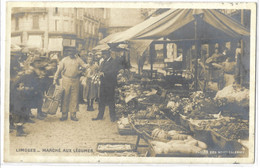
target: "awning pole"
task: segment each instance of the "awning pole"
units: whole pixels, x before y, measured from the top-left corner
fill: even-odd
[[[198,23],[198,19],[199,15],[194,15],[195,20],[194,22],[195,36],[194,35],[195,43],[195,64],[194,62],[195,66],[195,75],[194,73],[195,79],[195,84],[194,88],[196,92],[198,88],[198,76],[197,78],[198,74],[197,74],[198,72],[198,68],[197,70],[198,66],[198,43],[197,38],[198,40],[197,34],[198,36],[197,32],[198,34],[197,30],[198,31],[197,25]]]
[[[243,39],[240,40],[241,45],[241,49],[240,60],[240,66],[239,64],[240,72],[240,84],[243,85],[244,70],[242,64],[242,59],[244,56],[244,48]],[[242,8],[241,13],[241,24],[244,25],[244,11]]]
[[[151,68],[151,72],[150,76],[151,74],[151,80],[153,76],[153,59],[155,52],[154,48],[154,44],[151,44],[150,47],[150,62]]]
[[[167,58],[167,42],[164,42],[163,45],[163,55],[164,59]],[[166,40],[166,38],[163,39]]]

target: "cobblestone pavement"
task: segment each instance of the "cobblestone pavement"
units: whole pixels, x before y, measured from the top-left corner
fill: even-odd
[[[66,154],[67,155],[81,156],[88,155],[97,155],[96,151],[96,147],[97,143],[102,142],[124,142],[131,143],[135,144],[137,136],[133,135],[119,135],[117,128],[117,124],[115,121],[114,123],[110,122],[108,106],[106,109],[105,114],[103,120],[95,121],[91,121],[92,118],[97,116],[97,105],[95,105],[95,111],[92,112],[86,111],[86,105],[82,104],[79,106],[80,110],[77,114],[79,121],[77,122],[69,120],[70,118],[66,121],[61,122],[59,119],[61,117],[61,113],[59,112],[55,115],[48,115],[46,119],[42,120],[34,119],[35,123],[31,124],[29,123],[25,124],[25,131],[29,134],[25,137],[15,137],[16,130],[9,134],[10,140],[10,154],[22,154],[18,150],[25,149],[34,149],[37,151],[32,155],[53,155],[57,156]],[[60,150],[62,152],[45,152],[46,151],[55,149],[56,151]],[[33,154],[30,152],[21,152],[28,156]],[[36,115],[36,111],[34,109],[32,114]],[[86,152],[88,149],[91,152]],[[79,152],[84,150],[85,152]]]

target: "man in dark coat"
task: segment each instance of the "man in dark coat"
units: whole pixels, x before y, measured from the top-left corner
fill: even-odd
[[[47,76],[46,77],[46,72],[45,68],[48,63],[44,58],[36,57],[33,59],[33,63],[32,61],[31,66],[34,72],[33,71],[31,79],[32,83],[32,84],[35,89],[35,93],[36,93],[33,97],[31,103],[31,108],[37,108],[37,119],[42,120],[46,117],[46,114],[42,112],[43,98],[43,94],[47,89],[46,90],[48,80],[46,80]]]
[[[37,76],[32,67],[26,70],[16,78],[15,82],[11,85],[10,104],[12,105],[11,114],[12,112],[13,122],[15,123],[17,130],[17,136],[24,136],[28,135],[23,131],[23,124],[27,122],[32,123],[34,123],[34,121],[30,119],[30,112],[33,105],[34,104],[38,105],[38,97],[40,97],[40,91],[39,93],[40,87],[37,78]]]
[[[111,54],[112,53],[107,53],[107,57],[104,61],[101,66],[101,72],[102,74],[100,80],[101,80],[100,89],[100,95],[99,108],[99,112],[97,117],[92,119],[93,120],[99,120],[103,119],[104,112],[105,110],[105,106],[107,105],[109,106],[110,118],[110,119],[113,123],[116,119],[115,108],[115,97],[114,99],[115,94],[115,90],[117,83],[117,76],[118,72],[120,69],[120,65],[117,59],[116,58],[115,53]]]

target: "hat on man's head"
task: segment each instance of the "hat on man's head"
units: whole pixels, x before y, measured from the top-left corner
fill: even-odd
[[[40,61],[44,60],[40,57],[36,56],[37,57],[34,57],[32,62]]]
[[[94,54],[91,52],[88,53],[89,56],[93,56]]]
[[[109,54],[111,52],[108,50],[104,50],[103,49],[102,54]]]
[[[98,51],[94,54],[97,55],[102,55],[102,52],[100,51]]]
[[[64,47],[64,52],[65,56],[73,55],[77,54],[77,51],[75,47]]]
[[[37,67],[42,67],[46,65],[47,64],[46,59],[47,58],[41,57],[34,57],[30,64],[32,66],[36,66],[37,65]],[[35,64],[36,63],[37,63],[39,64]]]

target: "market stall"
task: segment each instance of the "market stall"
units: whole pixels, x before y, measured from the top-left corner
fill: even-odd
[[[211,157],[216,156],[220,157],[239,156],[243,157],[247,156],[248,149],[247,144],[249,136],[249,122],[247,117],[249,97],[248,96],[248,90],[242,87],[237,86],[236,88],[232,86],[219,91],[215,97],[201,91],[193,92],[184,96],[163,88],[155,84],[147,86],[142,85],[142,81],[139,81],[129,72],[122,71],[119,75],[119,83],[125,83],[118,90],[118,100],[116,106],[117,116],[121,117],[118,122],[118,130],[119,134],[132,136],[137,134],[137,140],[135,146],[136,152],[140,148],[146,148],[147,156],[196,156],[201,157],[206,156]],[[209,153],[211,151],[240,151],[240,153],[219,153],[215,154]],[[146,145],[140,144],[140,140],[144,140]],[[176,144],[184,146],[175,149]],[[177,143],[171,142],[177,138]],[[190,149],[197,149],[193,151]]]
[[[163,57],[166,58],[168,44],[173,44],[181,49],[181,54],[176,56],[175,62],[167,63],[169,77],[183,85],[192,84],[194,89],[185,89],[185,94],[166,86],[169,80],[167,80],[163,83],[157,82],[161,79],[146,78],[129,71],[121,71],[118,77],[117,101],[116,108],[117,114],[120,118],[118,122],[118,130],[120,134],[129,135],[137,134],[137,140],[135,146],[135,152],[140,146],[139,142],[142,138],[146,143],[146,146],[140,145],[147,148],[147,156],[190,156],[227,157],[234,156],[245,157],[249,154],[247,144],[249,136],[249,101],[248,90],[243,86],[235,84],[231,84],[222,88],[218,87],[214,93],[210,92],[205,92],[205,86],[201,87],[205,82],[206,72],[205,63],[208,56],[203,55],[201,51],[202,46],[206,44],[223,44],[227,42],[235,42],[248,39],[250,34],[248,30],[238,23],[229,17],[216,10],[206,9],[198,10],[185,9],[171,10],[171,9],[158,16],[153,17],[123,32],[112,35],[105,39],[103,43],[113,47],[126,43],[136,51],[131,54],[141,55],[148,47],[150,56],[151,76],[155,73],[153,64],[156,57],[154,49],[156,44],[163,44]],[[223,151],[219,153],[211,153],[211,151]],[[232,151],[239,151],[238,153]]]
[[[202,58],[201,49],[201,44],[212,44],[229,42],[231,41],[235,43],[242,39],[245,40],[249,37],[249,31],[240,24],[217,10],[205,9],[179,9],[177,10],[171,9],[156,17],[152,17],[137,25],[123,32],[118,33],[104,40],[103,42],[117,44],[129,42],[131,44],[130,48],[135,46],[133,40],[143,44],[142,49],[139,53],[140,56],[150,44],[164,44],[164,50],[168,50],[165,45],[174,43],[181,47],[183,51],[183,61],[184,69],[191,71],[194,77],[194,90],[203,90],[203,86],[198,86],[205,83],[199,81],[206,80],[202,78],[205,73],[201,72],[200,61],[204,64],[205,58]],[[155,52],[150,52],[151,60],[150,58],[151,68],[151,72],[153,72],[153,53]],[[172,75],[176,74],[176,71],[172,71]],[[163,51],[164,57],[167,52]],[[181,78],[185,78],[184,76],[182,73]],[[247,60],[244,64],[248,64]],[[171,68],[174,69],[175,65]],[[130,56],[134,58],[134,55]]]

